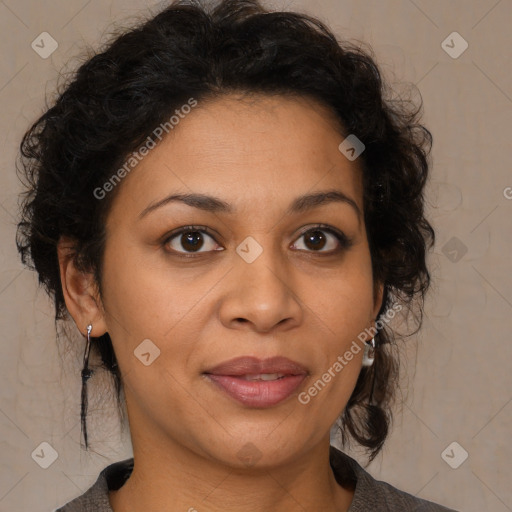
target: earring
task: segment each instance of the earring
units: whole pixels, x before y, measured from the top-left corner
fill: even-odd
[[[83,368],[81,372],[82,379],[81,402],[81,418],[82,430],[83,430],[86,448],[87,448],[88,444],[87,435],[86,420],[87,408],[88,404],[87,395],[87,381],[92,375],[94,371],[88,368],[88,364],[91,345],[90,335],[92,330],[92,324],[87,325],[87,340],[86,347],[83,360],[84,364]]]
[[[362,366],[367,367],[369,367],[373,365],[375,356],[375,338],[372,338],[370,342],[369,343],[365,343],[364,355],[363,356]]]
[[[90,336],[92,329],[92,324],[87,325],[87,340],[86,349],[84,355],[83,362],[84,366],[81,373],[82,375],[82,379],[86,381],[87,379],[91,377],[94,372],[88,368],[88,363],[91,345]]]

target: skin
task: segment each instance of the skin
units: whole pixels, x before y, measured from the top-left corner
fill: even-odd
[[[293,200],[304,194],[333,189],[341,191],[363,211],[363,190],[359,162],[350,162],[337,148],[344,138],[340,127],[328,110],[312,99],[256,95],[249,97],[232,94],[201,103],[120,183],[108,218],[101,297],[91,275],[78,272],[69,256],[70,240],[61,240],[59,251],[63,289],[68,310],[83,334],[92,322],[94,337],[109,331],[123,378],[135,462],[133,473],[121,489],[108,496],[115,512],[136,510],[181,511],[231,511],[348,510],[354,491],[337,483],[329,464],[329,431],[349,400],[361,369],[362,350],[305,406],[296,399],[299,392],[306,391],[351,345],[360,333],[373,325],[382,301],[382,285],[373,281],[369,248],[363,219],[348,202],[331,202],[294,215],[284,213]],[[204,370],[243,354],[262,358],[283,355],[307,367],[308,375],[295,394],[277,405],[263,409],[250,408],[234,401],[205,378]],[[232,205],[236,213],[208,212],[174,201],[139,217],[147,207],[174,193],[200,193],[215,196]],[[194,260],[178,256],[194,252],[180,234],[166,244],[165,238],[173,230],[187,225],[205,226],[215,231],[198,235],[203,244]],[[262,246],[263,253],[251,264],[242,259],[235,250],[250,235]],[[161,354],[147,367],[133,353],[144,339],[151,339]],[[345,249],[331,233],[315,226],[320,222],[341,230],[353,243]],[[325,243],[309,246],[301,228],[321,229]],[[244,445],[255,457],[250,466],[238,455]]]

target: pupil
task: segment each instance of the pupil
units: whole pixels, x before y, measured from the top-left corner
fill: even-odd
[[[184,241],[182,244],[184,248],[188,250],[190,249],[194,249],[201,248],[202,244],[202,240],[200,238],[200,233],[196,231],[197,232],[190,232],[184,235]]]
[[[307,235],[307,240],[306,245],[308,245],[308,247],[311,242],[312,247],[309,247],[314,249],[319,248],[318,241],[320,240],[321,246],[320,247],[321,249],[325,245],[325,238],[322,232],[317,230],[312,232],[311,233],[308,237]]]

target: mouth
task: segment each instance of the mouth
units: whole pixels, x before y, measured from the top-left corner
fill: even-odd
[[[300,364],[283,357],[278,357],[262,360],[252,357],[241,357],[223,363],[205,372],[207,379],[221,392],[227,395],[239,403],[252,408],[267,408],[278,404],[289,398],[300,385],[308,374],[307,370]]]
[[[241,375],[240,378],[251,381],[273,381],[287,376],[286,374],[278,373],[265,373],[267,374],[245,375]]]

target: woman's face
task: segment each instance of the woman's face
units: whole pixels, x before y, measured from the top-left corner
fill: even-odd
[[[364,224],[361,172],[357,160],[351,162],[337,149],[343,138],[333,117],[313,100],[259,96],[244,99],[231,95],[209,102],[200,103],[121,182],[108,219],[102,283],[104,317],[122,373],[134,450],[141,449],[157,454],[172,449],[240,466],[250,463],[264,466],[286,462],[323,441],[350,397],[361,368],[362,350],[358,335],[373,324],[381,302],[381,288],[373,285],[369,247]],[[310,200],[302,197],[335,190],[337,194]],[[277,357],[291,360],[267,366],[265,360]],[[189,195],[188,201],[169,199],[176,195]],[[189,226],[195,226],[181,235],[177,230]],[[253,358],[229,364],[236,358]]]

